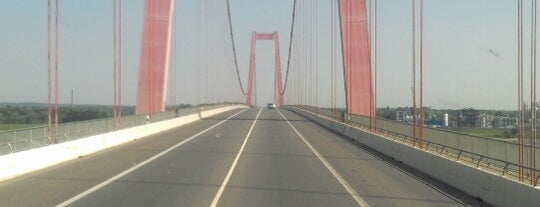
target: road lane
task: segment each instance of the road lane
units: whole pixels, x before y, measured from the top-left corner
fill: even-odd
[[[239,150],[232,164],[219,189],[211,203],[210,207],[215,207],[219,201],[224,190],[226,186],[227,186],[231,176],[235,169],[239,159],[244,151],[246,145],[249,140],[250,137],[254,127],[256,124],[260,114],[261,114],[262,110],[263,109],[260,109],[256,116],[256,117],[249,130],[240,149]]]
[[[314,146],[299,132],[297,128],[293,126],[289,120],[280,112],[278,111],[279,114],[284,118],[287,123],[302,140],[306,145],[317,157],[326,168],[331,172],[334,177],[356,202],[359,206],[364,207],[369,207],[369,205],[343,177],[328,161]]]
[[[244,152],[218,206],[349,206],[357,206],[355,201],[341,186],[328,170],[322,165],[320,161],[302,141],[275,110],[264,110],[256,126]],[[292,120],[293,122],[306,120]]]

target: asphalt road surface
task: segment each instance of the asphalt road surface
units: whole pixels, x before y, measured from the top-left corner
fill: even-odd
[[[253,108],[246,110],[235,110],[138,140],[55,166],[0,183],[0,206],[203,206],[257,207],[262,206],[322,206],[326,207],[357,206],[427,206],[479,206],[474,199],[428,178],[420,173],[387,159],[383,156],[357,145],[338,135],[286,109],[267,109]]]

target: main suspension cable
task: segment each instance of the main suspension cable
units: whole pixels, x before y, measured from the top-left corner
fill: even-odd
[[[284,95],[287,88],[288,82],[289,73],[290,69],[290,64],[292,49],[293,40],[294,36],[294,32],[295,18],[296,10],[297,0],[294,0],[293,4],[292,19],[290,36],[289,43],[288,54],[287,67],[285,81],[284,85],[283,90],[279,92],[281,94],[279,95]]]
[[[230,0],[226,0],[227,8],[227,12],[229,27],[230,36],[231,38],[232,48],[234,59],[235,66],[237,78],[241,92],[245,97],[246,94],[241,79],[239,69],[237,55],[236,51],[234,34],[233,30],[231,14],[230,5]]]

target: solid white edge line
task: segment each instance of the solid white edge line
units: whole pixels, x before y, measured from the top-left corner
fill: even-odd
[[[210,206],[211,207],[216,207],[230,179],[239,160],[243,152],[249,138],[252,132],[260,114],[262,111],[262,107],[257,114],[255,119],[250,129],[247,134],[241,147],[237,154],[237,155],[230,168],[218,191],[215,196]]]
[[[354,189],[337,171],[307,140],[292,124],[279,110],[277,110],[279,114],[283,117],[288,124],[293,130],[302,140],[308,147],[319,159],[331,173],[345,189],[349,194],[355,200],[359,206],[364,207],[369,207],[369,205]]]
[[[114,176],[83,192],[55,206],[58,207],[63,207],[67,206],[96,191],[109,184],[130,173],[134,171],[152,161],[158,158],[180,146],[207,132],[216,127],[222,124],[230,119],[235,116],[247,110],[248,109],[246,109],[234,114],[204,130],[194,135],[171,147],[136,165]]]

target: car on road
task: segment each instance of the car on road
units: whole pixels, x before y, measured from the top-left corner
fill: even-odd
[[[276,109],[276,105],[273,103],[268,103],[267,106],[268,109]]]

